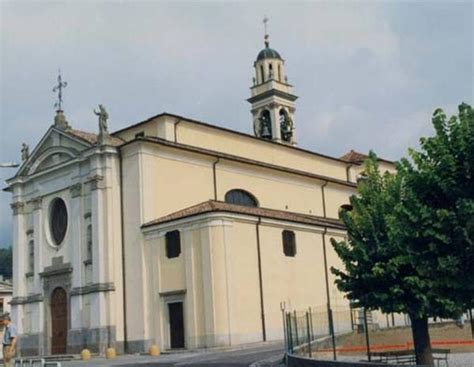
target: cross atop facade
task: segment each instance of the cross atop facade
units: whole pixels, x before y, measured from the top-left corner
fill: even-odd
[[[58,99],[56,103],[54,105],[57,109],[57,111],[62,111],[62,89],[66,87],[67,86],[67,82],[65,80],[63,83],[61,75],[61,71],[59,69],[58,74],[58,79],[57,77],[58,82],[58,85],[55,86],[52,91],[55,93],[57,92],[58,94]]]

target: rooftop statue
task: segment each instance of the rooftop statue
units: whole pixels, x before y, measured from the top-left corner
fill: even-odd
[[[99,104],[99,112],[94,109],[94,113],[99,117],[99,135],[108,134],[108,125],[107,121],[109,116],[105,108],[102,104]]]
[[[26,161],[29,157],[29,148],[28,144],[24,143],[22,143],[21,153],[21,157],[22,161]]]

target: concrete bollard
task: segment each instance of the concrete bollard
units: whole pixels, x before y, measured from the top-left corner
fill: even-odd
[[[80,354],[81,359],[84,360],[89,360],[91,359],[91,355],[90,350],[86,349],[83,349]]]
[[[111,348],[107,348],[106,353],[106,358],[109,359],[114,359],[116,356],[116,352],[115,348],[109,347]]]
[[[156,345],[152,345],[151,347],[150,345],[149,351],[149,355],[151,356],[155,356],[155,357],[160,355],[160,350],[158,346]]]

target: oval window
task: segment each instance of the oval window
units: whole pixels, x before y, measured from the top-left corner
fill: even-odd
[[[50,228],[53,239],[56,245],[59,246],[63,241],[66,233],[68,222],[68,217],[66,205],[62,199],[56,198],[52,203],[51,207],[50,218]]]

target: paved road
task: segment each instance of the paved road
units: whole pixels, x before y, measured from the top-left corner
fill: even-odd
[[[448,355],[448,359],[449,367],[474,367],[474,353],[468,352],[470,353],[452,353]],[[366,357],[359,355],[357,356],[339,356],[338,359],[340,361],[355,361],[362,360]],[[331,359],[331,356],[325,356],[325,359]],[[441,361],[440,366],[445,366]]]
[[[215,367],[232,366],[248,366],[252,365],[265,366],[277,365],[283,358],[283,344],[269,343],[257,346],[235,349],[231,349],[219,351],[191,352],[167,354],[163,354],[158,357],[138,356],[121,356],[113,360],[108,360],[101,358],[94,359],[89,361],[70,361],[61,363],[61,367],[83,367],[90,366],[111,367],[115,366],[124,367],[140,366],[147,367],[162,367],[183,366],[198,367],[211,366]]]

